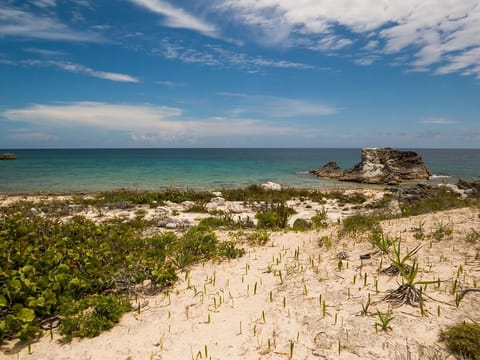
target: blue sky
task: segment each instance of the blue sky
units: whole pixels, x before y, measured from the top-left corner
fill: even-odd
[[[422,148],[429,147],[480,147],[480,0],[175,0],[1,0],[0,8],[0,148],[115,147],[349,147],[382,146]]]

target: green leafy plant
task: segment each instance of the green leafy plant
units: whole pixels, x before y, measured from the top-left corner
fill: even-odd
[[[30,204],[17,204],[3,208],[0,217],[0,342],[17,337],[23,340],[30,339],[40,332],[40,326],[43,322],[63,318],[61,328],[67,338],[77,336],[94,336],[115,323],[128,308],[125,302],[128,296],[138,290],[135,285],[149,280],[151,285],[141,291],[159,291],[173,284],[176,280],[179,269],[194,263],[216,257],[235,257],[243,254],[243,250],[236,248],[233,242],[220,243],[213,232],[203,227],[192,228],[181,238],[170,232],[148,237],[143,235],[149,223],[143,220],[125,221],[121,219],[106,220],[102,223],[96,223],[83,217],[75,216],[66,220],[32,214]]]

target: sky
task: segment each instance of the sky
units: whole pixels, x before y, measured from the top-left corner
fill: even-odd
[[[25,148],[264,147],[366,147],[387,146],[403,148],[480,148],[480,0],[83,0],[0,0],[0,149]]]

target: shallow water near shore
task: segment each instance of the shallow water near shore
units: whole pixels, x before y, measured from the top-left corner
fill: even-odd
[[[36,192],[57,193],[72,193],[106,191],[123,188],[153,190],[176,187],[204,190],[239,187],[271,181],[290,187],[317,188],[341,188],[356,187],[360,185],[318,178],[309,174],[308,170],[315,169],[330,161],[336,161],[343,168],[351,167],[360,161],[361,149],[287,149],[44,149],[0,150],[0,153],[11,152],[17,154],[17,161],[0,161],[0,193],[32,193]],[[434,183],[455,182],[458,178],[477,179],[480,175],[480,149],[422,149],[417,151],[434,175],[430,181]]]

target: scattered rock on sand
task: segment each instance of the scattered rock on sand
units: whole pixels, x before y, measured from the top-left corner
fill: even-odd
[[[261,187],[266,190],[271,190],[280,191],[282,189],[281,185],[273,182],[268,182],[263,184],[262,183]]]

